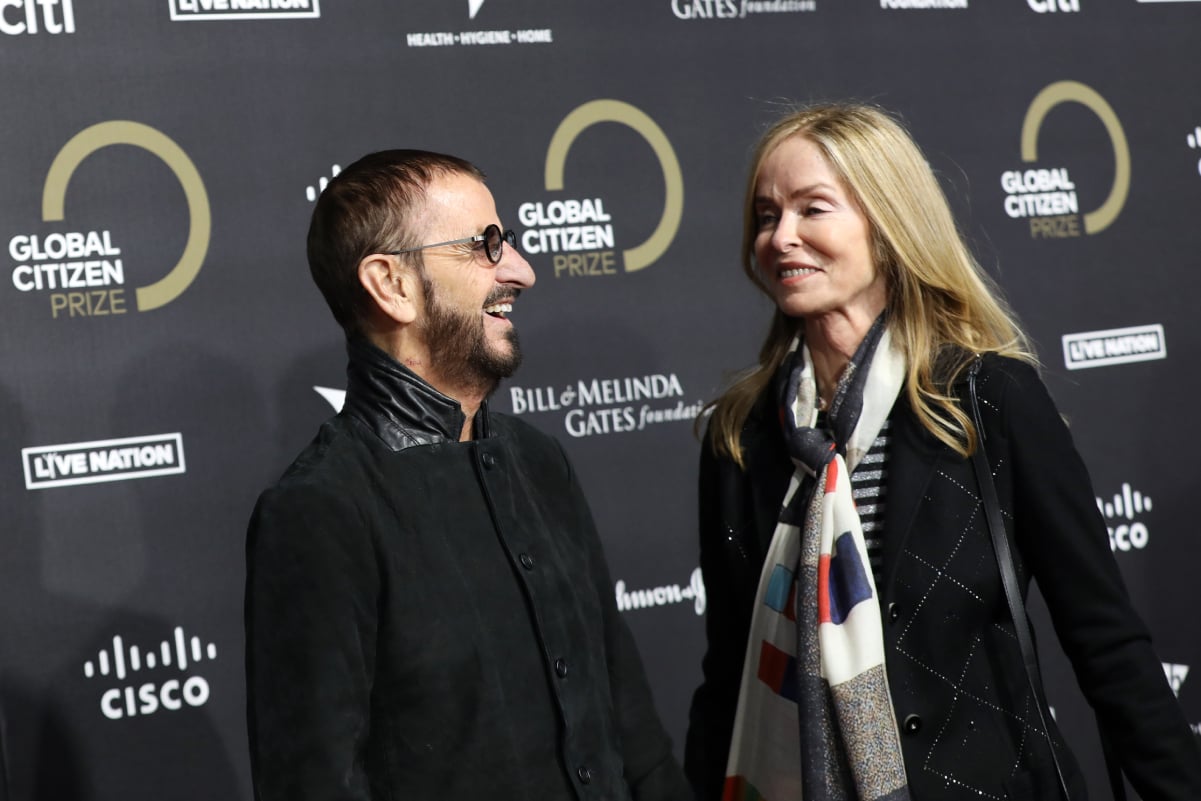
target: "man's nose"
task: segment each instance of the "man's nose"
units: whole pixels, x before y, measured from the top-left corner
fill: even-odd
[[[536,276],[531,266],[515,246],[511,246],[506,243],[502,257],[496,268],[496,279],[498,283],[514,285],[523,288],[528,288],[533,286],[536,280]]]

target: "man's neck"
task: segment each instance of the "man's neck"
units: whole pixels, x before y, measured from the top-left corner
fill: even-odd
[[[475,416],[494,387],[474,386],[471,381],[457,380],[447,376],[434,365],[429,357],[428,349],[417,347],[410,341],[402,341],[402,337],[391,337],[379,335],[371,335],[367,338],[377,347],[415,374],[440,393],[458,402],[466,418],[458,440],[462,442],[473,439]]]

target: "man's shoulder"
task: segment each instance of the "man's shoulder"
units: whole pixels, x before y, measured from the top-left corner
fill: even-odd
[[[338,415],[325,422],[312,439],[285,470],[278,480],[262,493],[260,501],[290,502],[297,497],[310,498],[342,494],[343,488],[357,484],[361,474],[366,468],[365,447],[364,438],[355,433],[352,420],[343,415]]]

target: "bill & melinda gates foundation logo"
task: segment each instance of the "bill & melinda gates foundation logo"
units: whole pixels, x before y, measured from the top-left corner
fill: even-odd
[[[520,248],[533,262],[548,258],[555,278],[598,277],[638,271],[647,268],[663,256],[678,232],[683,215],[684,185],[681,167],[671,143],[662,129],[648,114],[627,103],[610,98],[586,102],[568,114],[553,133],[547,150],[544,168],[544,188],[549,193],[565,192],[565,170],[574,145],[585,132],[602,123],[615,123],[633,130],[649,146],[659,165],[663,181],[663,202],[661,214],[654,229],[644,241],[634,246],[620,247],[621,215],[607,198],[575,188],[568,197],[553,196],[519,203],[517,217],[523,228],[519,235]],[[622,157],[617,152],[601,162],[606,164]]]
[[[568,435],[578,438],[643,431],[649,426],[678,422],[691,422],[700,414],[704,402],[688,398],[676,373],[661,373],[639,376],[581,379],[560,388],[553,386],[530,387],[509,386],[510,411],[515,415],[554,413],[561,416],[564,429]]]
[[[1005,194],[1002,207],[1009,218],[1027,220],[1031,237],[1035,239],[1078,237],[1084,234],[1097,234],[1110,226],[1123,210],[1129,191],[1131,176],[1131,159],[1128,142],[1120,121],[1109,103],[1092,88],[1076,81],[1059,81],[1048,86],[1038,93],[1027,110],[1021,131],[1021,160],[1028,164],[1039,164],[1039,136],[1050,113],[1064,102],[1081,104],[1093,113],[1103,125],[1112,146],[1114,177],[1107,196],[1099,207],[1081,212],[1075,176],[1063,165],[1054,163],[1004,171],[999,181]]]
[[[211,237],[211,209],[203,180],[189,156],[171,139],[154,128],[132,121],[110,121],[94,125],[73,136],[53,159],[43,185],[41,219],[46,223],[64,223],[67,192],[70,182],[83,163],[99,151],[117,145],[130,145],[157,157],[170,169],[183,191],[188,213],[188,235],[179,260],[154,282],[134,289],[133,298],[126,294],[126,240],[120,231],[73,226],[74,230],[24,231],[8,237],[10,287],[27,298],[44,297],[51,319],[104,317],[125,314],[132,308],[142,312],[157,309],[177,299],[192,283],[203,265]]]

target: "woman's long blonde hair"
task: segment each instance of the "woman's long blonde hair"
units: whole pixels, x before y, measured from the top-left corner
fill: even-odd
[[[784,140],[801,136],[817,146],[869,220],[875,263],[886,279],[890,329],[907,362],[906,398],[923,427],[964,457],[975,448],[975,428],[951,391],[951,386],[977,353],[992,351],[1038,364],[1027,338],[990,278],[979,267],[961,237],[946,199],[923,154],[902,125],[882,109],[870,105],[841,103],[810,106],[787,115],[765,133],[754,150],[744,205],[742,264],[747,277],[770,296],[755,262],[754,243],[758,230],[755,212],[755,188],[764,159]],[[756,367],[742,375],[711,406],[710,432],[715,448],[743,466],[740,432],[755,402],[770,385],[801,323],[776,310]]]

